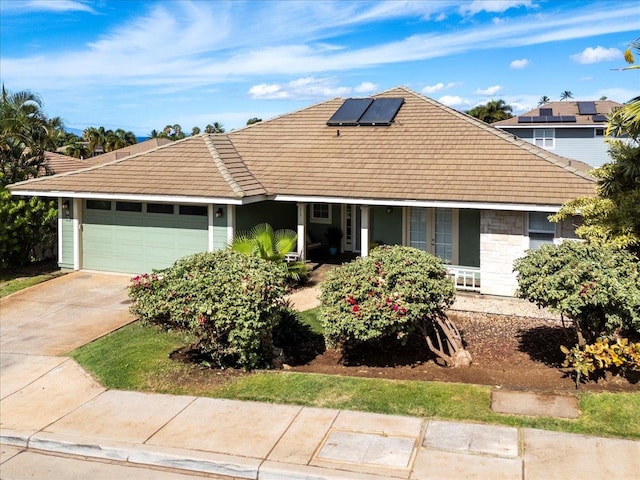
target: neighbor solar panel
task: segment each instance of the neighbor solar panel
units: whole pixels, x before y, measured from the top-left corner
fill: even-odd
[[[546,123],[547,121],[547,117],[545,116],[533,116],[532,118],[532,122],[535,123]]]
[[[404,98],[377,98],[369,108],[364,113],[357,123],[360,125],[370,126],[377,125],[390,125],[404,102]]]
[[[547,122],[550,123],[559,123],[562,121],[561,116],[548,116],[547,118]]]
[[[341,125],[353,126],[358,125],[358,121],[373,102],[372,98],[348,98],[327,122],[327,126],[343,126]]]
[[[592,101],[588,102],[578,102],[579,114],[582,115],[593,115],[597,114],[595,103]]]
[[[571,115],[567,116],[561,116],[561,121],[564,123],[569,123],[576,122],[576,118],[574,115]]]
[[[521,116],[519,117],[518,118],[518,123],[531,123],[532,121],[532,117],[530,116]]]
[[[595,122],[605,122],[607,121],[607,117],[606,116],[601,114],[597,114],[592,116],[592,120]]]
[[[540,108],[540,116],[552,116],[553,114],[553,109],[551,108]]]

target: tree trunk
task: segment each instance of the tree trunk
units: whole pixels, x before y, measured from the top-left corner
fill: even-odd
[[[468,366],[473,362],[470,353],[464,348],[461,336],[456,326],[445,315],[431,320],[431,328],[427,330],[427,321],[421,327],[421,331],[430,350],[440,358],[444,362],[445,366],[454,368]],[[431,336],[435,339],[437,346],[433,343]]]

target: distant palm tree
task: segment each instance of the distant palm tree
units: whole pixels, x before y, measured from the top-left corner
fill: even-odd
[[[492,123],[513,117],[512,113],[512,107],[500,98],[499,100],[492,100],[483,105],[479,105],[468,111],[466,113],[487,123]]]
[[[246,125],[251,125],[257,123],[262,122],[262,119],[257,117],[253,117],[248,120],[247,119]]]
[[[541,97],[538,102],[538,106],[540,106],[548,103],[551,101],[549,97],[545,95]]]
[[[148,136],[148,138],[152,139],[154,138],[158,138],[159,136],[159,132],[157,130],[153,129]]]
[[[65,152],[66,150],[66,155],[81,159],[88,158],[91,152],[86,146],[79,142],[73,142],[66,147]]]
[[[560,100],[562,101],[566,100],[574,98],[573,97],[573,95],[571,91],[563,91],[560,96]]]
[[[198,127],[196,126],[192,128],[192,131],[191,136],[195,136],[201,133],[201,129]]]
[[[218,123],[219,122],[214,122],[213,125],[209,124],[205,127],[205,133],[224,133],[225,129],[222,124]]]
[[[90,151],[92,156],[94,156],[97,149],[99,146],[103,152],[106,151],[105,146],[107,133],[104,127],[100,126],[101,127],[90,127],[86,128],[83,132],[83,139],[88,142]]]

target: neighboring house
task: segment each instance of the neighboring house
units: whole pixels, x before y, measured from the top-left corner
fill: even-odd
[[[44,154],[45,160],[49,172],[44,171],[40,174],[46,175],[49,174],[49,175],[65,173],[78,170],[89,167],[95,164],[91,159],[80,159],[58,153],[50,152],[46,151]]]
[[[259,222],[268,222],[275,228],[292,228],[298,232],[298,254],[304,259],[308,242],[323,241],[328,227],[338,226],[344,233],[340,250],[366,256],[372,242],[409,245],[431,252],[445,260],[460,287],[496,295],[513,295],[517,285],[512,265],[528,248],[574,236],[572,223],[550,224],[546,218],[568,200],[581,196],[595,195],[595,181],[585,173],[589,166],[560,157],[401,86],[367,99],[335,99],[225,134],[204,134],[167,144],[146,152],[76,172],[23,182],[9,187],[13,194],[57,197],[61,206],[59,264],[67,268],[139,273],[169,266],[176,258],[195,252],[225,248],[237,231],[246,231]]]
[[[608,145],[605,140],[605,133],[607,125],[607,116],[613,109],[623,106],[616,102],[606,100],[604,101],[567,101],[551,102],[516,117],[494,123],[494,126],[519,137],[556,154],[587,163],[592,167],[598,167],[611,160],[608,151]]]

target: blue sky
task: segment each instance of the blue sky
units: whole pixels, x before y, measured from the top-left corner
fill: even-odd
[[[130,130],[141,137],[168,124],[178,123],[189,133],[192,127],[219,121],[229,130],[243,126],[250,117],[271,118],[333,97],[360,97],[402,85],[463,111],[492,99],[503,98],[518,113],[534,107],[543,94],[555,100],[567,89],[579,100],[595,100],[603,96],[623,103],[640,93],[639,73],[614,70],[624,65],[623,51],[640,33],[640,3],[636,1],[507,0],[459,1],[436,0],[410,1],[229,1],[61,0],[39,1],[0,0],[0,80],[9,91],[30,90],[41,95],[47,115],[61,117],[68,128],[83,129],[91,125]]]

